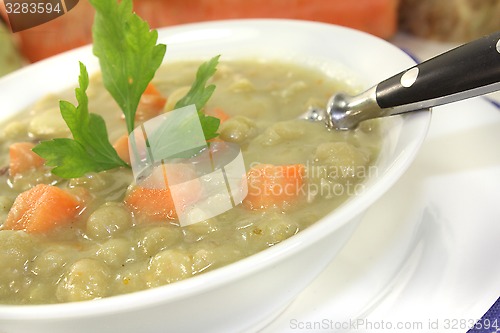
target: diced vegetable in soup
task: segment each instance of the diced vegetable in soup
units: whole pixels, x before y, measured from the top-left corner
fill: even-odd
[[[63,179],[53,175],[42,159],[30,150],[40,141],[70,135],[56,110],[60,98],[74,100],[71,90],[48,96],[4,123],[0,132],[0,304],[31,304],[82,301],[122,294],[171,283],[229,264],[281,242],[306,228],[362,189],[363,181],[369,173],[378,154],[380,135],[376,121],[365,122],[355,131],[337,132],[327,130],[323,124],[295,119],[310,106],[323,106],[335,91],[353,89],[311,68],[276,61],[242,60],[221,62],[211,82],[216,85],[216,90],[204,108],[205,113],[220,119],[219,136],[208,143],[216,150],[221,141],[236,143],[241,149],[247,173],[241,180],[247,182],[248,194],[241,203],[223,213],[191,225],[181,226],[169,190],[144,187],[134,183],[131,169],[121,168],[85,175],[79,178]],[[141,99],[136,117],[136,126],[164,112],[170,112],[189,89],[199,63],[186,61],[168,63],[161,68]],[[90,111],[102,115],[106,122],[110,141],[123,159],[129,162],[127,130],[121,111],[103,87],[100,74],[92,77],[88,90]],[[187,201],[197,203],[199,189],[195,183],[187,192]],[[195,172],[187,167],[178,172],[189,174]]]

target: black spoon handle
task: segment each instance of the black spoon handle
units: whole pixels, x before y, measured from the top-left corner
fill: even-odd
[[[391,108],[396,108],[398,112],[390,112],[393,114],[435,106],[491,92],[500,89],[500,30],[490,35],[463,45],[449,51],[415,66],[396,75],[378,84],[376,88],[376,99],[378,104],[382,109]]]

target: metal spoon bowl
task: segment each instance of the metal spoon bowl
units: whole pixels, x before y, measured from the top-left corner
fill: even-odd
[[[379,83],[359,95],[351,96],[341,93],[335,95],[330,98],[325,109],[310,108],[307,112],[300,116],[300,119],[325,122],[326,126],[331,129],[344,130],[354,129],[362,121],[374,118],[384,117],[421,110],[489,93],[500,89],[500,30],[490,35],[463,45],[423,62]]]

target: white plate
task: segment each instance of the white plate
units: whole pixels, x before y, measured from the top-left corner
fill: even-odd
[[[384,332],[399,325],[406,325],[404,332],[465,332],[470,324],[484,314],[500,295],[500,266],[498,262],[500,251],[500,151],[497,146],[500,141],[500,110],[480,97],[442,107],[435,108],[429,134],[418,156],[408,171],[388,193],[371,208],[348,245],[341,254],[315,282],[306,289],[294,303],[262,332],[319,331],[337,331],[370,332]]]

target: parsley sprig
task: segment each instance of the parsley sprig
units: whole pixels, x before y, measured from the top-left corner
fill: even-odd
[[[65,101],[60,101],[60,111],[74,138],[58,138],[51,140],[42,142],[32,149],[34,152],[46,159],[46,165],[53,166],[52,173],[65,178],[70,178],[79,177],[89,172],[98,172],[119,167],[129,167],[119,156],[109,141],[106,126],[103,118],[96,114],[89,113],[88,106],[88,98],[86,93],[89,83],[89,77],[85,66],[80,62],[79,87],[75,89],[75,93],[79,106],[75,106],[69,102]]]
[[[130,134],[134,129],[135,114],[141,97],[163,60],[166,50],[166,44],[157,44],[158,36],[157,30],[151,30],[148,24],[133,12],[132,0],[89,0],[96,11],[93,27],[93,52],[99,59],[104,85],[120,107],[125,117],[127,130]],[[74,138],[59,138],[42,142],[32,150],[45,159],[48,166],[53,166],[52,173],[63,178],[73,178],[82,176],[90,172],[98,172],[121,167],[130,167],[118,155],[109,140],[104,120],[101,116],[89,112],[86,90],[89,84],[89,77],[85,66],[80,62],[79,86],[75,91],[78,103],[77,107],[66,101],[60,101],[60,111]],[[206,115],[201,111],[215,89],[214,85],[206,85],[215,72],[219,57],[217,56],[200,66],[193,84],[187,95],[176,103],[176,109],[195,103],[206,141],[216,137],[220,122],[218,118]]]
[[[208,81],[215,73],[220,56],[216,56],[201,65],[198,69],[195,80],[187,94],[176,103],[175,109],[194,104],[196,107],[205,138],[207,141],[218,136],[217,131],[221,120],[215,117],[206,115],[202,110],[204,106],[210,98],[215,89],[215,85],[206,85]]]

